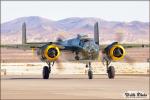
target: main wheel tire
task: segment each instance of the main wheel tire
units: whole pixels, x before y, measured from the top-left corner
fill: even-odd
[[[44,66],[43,69],[43,79],[48,79],[49,78],[49,74],[50,72],[48,67],[46,66]]]
[[[93,72],[92,71],[88,71],[88,77],[89,79],[93,79]]]
[[[114,79],[115,75],[115,70],[114,66],[109,66],[108,70],[107,71],[109,80],[110,79]]]

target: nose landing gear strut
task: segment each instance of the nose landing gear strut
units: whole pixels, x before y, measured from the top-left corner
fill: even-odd
[[[90,61],[87,65],[86,63],[86,67],[88,67],[88,77],[89,79],[93,79],[93,73],[91,65],[91,63]]]

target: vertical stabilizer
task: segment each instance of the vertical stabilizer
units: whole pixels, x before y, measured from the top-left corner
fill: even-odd
[[[94,25],[94,37],[95,43],[99,45],[99,30],[98,23],[97,21]]]
[[[26,23],[23,23],[22,26],[22,45],[26,44]]]

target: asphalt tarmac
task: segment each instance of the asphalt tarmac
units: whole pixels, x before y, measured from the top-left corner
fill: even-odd
[[[108,80],[107,75],[94,75],[94,79],[91,80],[87,79],[87,75],[51,75],[49,80],[44,80],[38,75],[21,75],[19,76],[1,76],[1,99],[126,99],[126,97],[124,97],[126,92],[131,91],[142,91],[146,94],[148,95],[149,93],[149,78],[147,74],[146,76],[140,75],[135,75],[137,76],[131,75],[116,75],[115,79],[109,79]]]

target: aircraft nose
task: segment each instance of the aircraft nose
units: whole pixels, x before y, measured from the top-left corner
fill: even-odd
[[[84,45],[83,49],[86,55],[89,59],[91,59],[95,58],[98,54],[98,47],[94,44],[92,43],[94,42],[88,42],[85,44]]]
[[[91,56],[92,58],[95,52],[96,52],[94,48],[91,46],[89,46],[88,53],[89,59]]]

